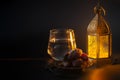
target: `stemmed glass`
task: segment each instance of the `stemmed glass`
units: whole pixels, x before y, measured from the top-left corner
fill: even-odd
[[[48,53],[54,60],[59,61],[63,61],[64,57],[70,50],[74,50],[76,47],[76,43],[75,39],[74,30],[72,29],[54,29],[50,30],[49,40],[48,45],[47,53],[48,51]]]

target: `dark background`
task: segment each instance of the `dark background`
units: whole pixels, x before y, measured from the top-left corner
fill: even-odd
[[[74,29],[76,38],[77,46],[82,49],[85,53],[86,51],[86,30],[89,23],[92,19],[95,16],[93,12],[93,8],[96,4],[98,0],[2,0],[4,1],[0,1],[0,75],[0,80],[12,79],[19,80],[49,80],[61,80],[56,78],[49,73],[44,70],[45,69],[46,61],[41,59],[47,59],[43,57],[48,57],[47,50],[48,41],[49,37],[49,33],[50,29],[57,28],[70,28]],[[101,3],[106,10],[107,14],[105,17],[106,19],[109,23],[112,31],[113,37],[113,54],[119,54],[120,52],[119,46],[120,44],[120,14],[120,0],[102,0]],[[63,80],[67,80],[68,79],[62,79],[62,80]],[[73,79],[69,79],[68,80],[72,80]]]
[[[76,38],[77,46],[85,51],[86,51],[86,30],[89,23],[92,18],[94,17],[93,8],[96,4],[97,0],[37,0],[39,1],[33,0],[5,0],[1,2],[0,3],[0,52],[0,58],[21,58],[25,57],[30,58],[36,58],[49,56],[47,54],[47,47],[49,35],[49,30],[55,28],[64,28],[62,27],[70,28],[74,29]],[[103,6],[106,10],[107,14],[105,17],[108,21],[110,25],[112,31],[113,37],[113,54],[118,53],[120,52],[119,48],[120,42],[120,7],[120,1],[118,0],[102,0],[101,2]]]

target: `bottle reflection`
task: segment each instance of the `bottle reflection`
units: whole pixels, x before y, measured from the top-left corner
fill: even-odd
[[[113,65],[115,66],[111,65],[110,66],[106,66],[106,67],[94,70],[91,72],[90,72],[87,80],[120,80],[120,65]]]

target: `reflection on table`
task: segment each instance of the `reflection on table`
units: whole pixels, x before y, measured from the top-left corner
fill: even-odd
[[[90,71],[88,75],[84,77],[88,77],[87,78],[86,80],[120,80],[120,65],[109,65],[107,66],[106,66],[102,68],[100,68]]]
[[[0,66],[0,80],[14,79],[17,80],[120,80],[120,58],[119,56],[115,56],[113,60],[113,64],[108,66],[106,66],[99,68],[93,69],[85,73],[70,75],[65,74],[63,77],[54,75],[54,74],[46,69],[47,59],[45,58],[1,58],[0,61],[1,65]]]

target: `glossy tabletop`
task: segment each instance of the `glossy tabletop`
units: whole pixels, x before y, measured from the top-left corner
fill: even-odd
[[[54,74],[46,68],[46,66],[48,58],[1,58],[0,61],[1,65],[0,66],[0,80],[9,80],[7,79],[16,80],[97,80],[95,79],[100,80],[120,80],[120,57],[118,56],[114,56],[113,63],[113,65],[111,65],[104,67],[90,70],[90,71],[83,73],[82,72],[78,74],[77,73],[75,77],[75,74],[72,75],[64,74],[64,76],[59,76]]]

